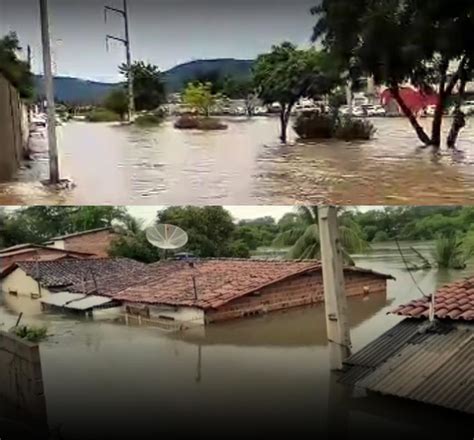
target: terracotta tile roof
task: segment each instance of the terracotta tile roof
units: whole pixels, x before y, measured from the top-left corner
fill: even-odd
[[[87,293],[94,293],[111,294],[131,285],[148,271],[147,265],[130,259],[122,258],[111,259],[107,258],[97,258],[93,259],[65,259],[42,261],[19,261],[14,263],[2,272],[2,279],[18,267],[25,271],[29,276],[40,282],[42,286],[49,288],[60,288],[64,290],[74,291],[82,293],[84,285]]]
[[[241,259],[206,259],[191,261],[171,261],[161,262],[150,265],[150,275],[144,280],[132,287],[128,288],[113,297],[118,300],[151,304],[163,304],[181,306],[191,306],[205,309],[218,307],[230,301],[292,276],[315,270],[321,270],[321,263],[315,260],[297,261]],[[372,274],[386,279],[392,277],[358,268],[347,268],[346,270]]]
[[[460,280],[442,287],[435,292],[435,317],[442,319],[447,319],[471,321],[474,320],[474,277]],[[429,315],[430,298],[422,298],[413,301],[407,304],[401,305],[390,313],[417,318],[427,318]]]
[[[54,247],[28,243],[14,246],[6,248],[0,250],[0,258],[9,256],[16,255],[33,251],[38,251],[38,253],[42,250],[46,250],[50,252],[55,252],[63,254],[68,254],[82,256],[91,256],[95,254],[90,253],[75,251],[67,251],[63,249],[55,248]]]

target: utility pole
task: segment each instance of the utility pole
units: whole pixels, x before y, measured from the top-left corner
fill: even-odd
[[[133,123],[135,111],[134,99],[133,84],[133,79],[132,64],[130,43],[129,26],[129,18],[127,0],[123,0],[123,9],[113,8],[115,7],[105,6],[104,13],[105,22],[107,22],[107,12],[110,11],[114,12],[122,16],[124,20],[124,26],[125,38],[123,38],[111,35],[106,35],[106,40],[107,48],[109,39],[118,41],[125,45],[126,53],[126,63],[128,71],[128,121]]]
[[[318,209],[319,226],[321,246],[322,266],[324,290],[327,335],[329,344],[330,354],[330,364],[331,370],[338,370],[342,369],[344,360],[350,355],[351,349],[350,330],[348,320],[348,311],[345,290],[343,267],[343,261],[337,221],[337,215],[336,208],[332,206],[323,206]]]
[[[51,51],[49,29],[48,0],[40,0],[41,31],[42,37],[44,80],[46,95],[48,123],[48,143],[49,151],[50,173],[50,184],[59,184],[59,171],[58,154],[56,132],[56,116],[54,96],[54,89],[51,60]]]

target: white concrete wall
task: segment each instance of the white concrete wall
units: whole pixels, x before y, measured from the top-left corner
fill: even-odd
[[[157,306],[149,306],[150,314],[150,318],[154,318],[157,319],[161,317],[172,319],[178,322],[186,322],[192,324],[205,325],[205,315],[203,310],[201,309],[189,307],[179,307]]]
[[[64,250],[65,248],[65,241],[63,240],[56,240],[52,242],[53,243],[47,246],[51,247]]]
[[[36,314],[41,312],[40,298],[33,299],[32,295],[39,295],[39,287],[36,281],[25,273],[21,268],[17,268],[10,274],[1,281],[0,289],[4,298],[6,304],[13,310],[19,313],[22,312],[26,315]],[[48,289],[41,287],[41,297],[44,298],[52,294]],[[17,291],[17,295],[10,294]]]

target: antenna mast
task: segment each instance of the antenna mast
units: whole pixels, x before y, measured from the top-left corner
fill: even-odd
[[[118,37],[113,35],[106,34],[106,44],[108,49],[108,42],[110,39],[118,41],[125,45],[126,53],[126,59],[128,83],[128,118],[129,122],[133,122],[135,110],[133,86],[133,78],[131,54],[129,28],[129,18],[127,0],[123,0],[123,8],[121,9],[108,6],[105,6],[104,11],[104,18],[107,23],[107,12],[111,11],[122,16],[124,20],[124,24],[125,38]]]

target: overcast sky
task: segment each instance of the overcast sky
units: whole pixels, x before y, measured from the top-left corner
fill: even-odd
[[[131,37],[133,58],[150,62],[165,70],[178,64],[195,59],[222,58],[252,59],[260,53],[268,51],[271,45],[287,40],[303,46],[308,46],[315,18],[310,13],[310,9],[319,0],[129,0]],[[123,24],[118,16],[111,16],[109,22],[105,25],[103,8],[105,4],[120,8],[123,0],[49,0],[54,63],[56,75],[72,76],[103,81],[116,81],[120,79],[117,73],[117,65],[123,61],[124,50],[120,43],[112,43],[108,53],[105,47],[105,33],[123,35]],[[41,54],[38,0],[0,0],[0,35],[12,30],[17,32],[24,47],[30,44],[33,51],[33,68],[38,73],[41,69]]]

